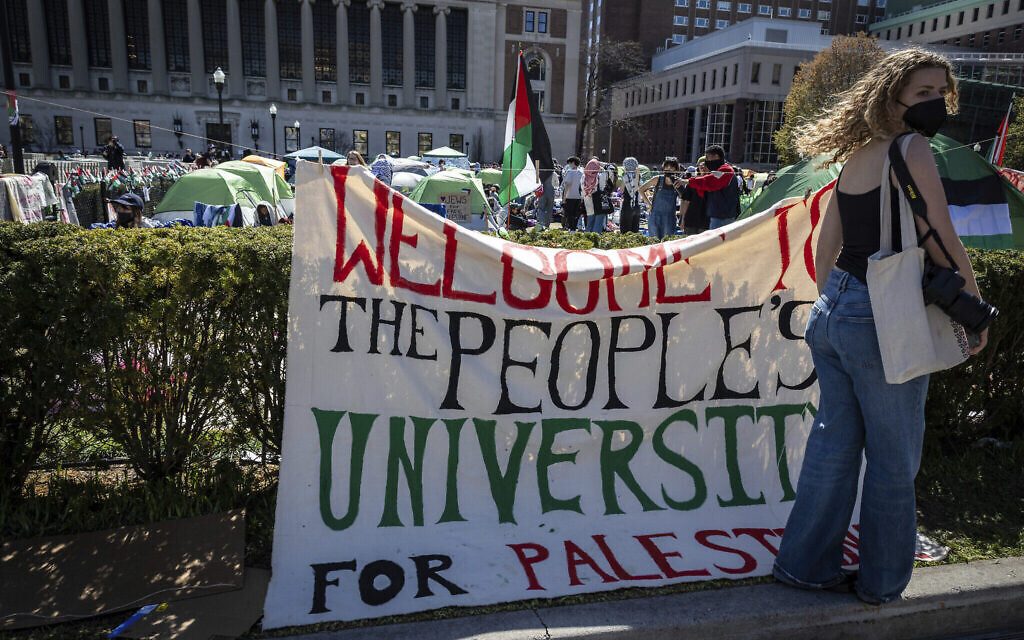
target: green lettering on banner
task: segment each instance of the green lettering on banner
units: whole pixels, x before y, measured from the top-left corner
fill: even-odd
[[[708,424],[714,418],[722,418],[724,422],[724,435],[727,471],[732,492],[732,498],[724,501],[721,496],[717,496],[720,507],[743,506],[766,504],[764,494],[760,493],[758,498],[752,498],[746,493],[742,481],[741,471],[738,459],[737,422],[742,417],[748,417],[755,422],[755,410],[753,406],[730,406],[726,407],[710,407],[706,409],[705,418]]]
[[[643,428],[635,422],[623,420],[594,421],[603,431],[600,455],[600,463],[602,483],[602,489],[607,515],[624,513],[618,502],[615,485],[615,476],[619,477],[640,503],[644,511],[664,510],[643,491],[629,467],[629,463],[640,447],[643,440]],[[629,434],[629,442],[619,450],[612,450],[613,438],[616,432],[624,432]]]
[[[783,490],[782,502],[795,500],[796,494],[792,486],[788,466],[785,437],[785,424],[787,416],[798,415],[803,416],[809,407],[808,403],[795,404],[758,407],[756,412],[759,421],[761,416],[769,416],[773,420],[775,444],[775,455],[778,469],[780,484]]]
[[[405,442],[406,418],[393,416],[390,420],[389,444],[384,507],[379,527],[396,526],[404,526],[398,514],[398,493],[399,473],[400,469],[405,476],[408,488],[414,526],[423,526],[423,483],[422,478],[424,453],[428,434],[436,419],[411,417],[414,428],[414,445],[413,458],[410,459]]]
[[[664,486],[661,487],[663,499],[672,510],[684,511],[696,509],[703,505],[707,497],[707,488],[703,473],[697,465],[690,461],[682,455],[671,450],[665,442],[665,432],[669,426],[677,422],[690,423],[695,431],[699,431],[697,415],[692,410],[684,409],[673,414],[659,425],[655,431],[653,438],[653,449],[657,456],[669,464],[690,475],[693,480],[695,489],[693,498],[685,501],[677,501],[669,496]]]
[[[557,435],[563,432],[578,430],[590,431],[590,420],[583,418],[555,418],[542,420],[542,439],[537,458],[537,472],[538,484],[542,513],[558,510],[572,511],[583,514],[580,504],[581,496],[577,495],[568,499],[559,499],[552,496],[550,492],[550,484],[548,474],[549,466],[564,462],[570,462],[574,464],[578,451],[556,454],[551,450]]]
[[[321,517],[326,526],[334,530],[340,531],[352,526],[358,516],[363,464],[368,439],[375,420],[380,416],[373,414],[349,413],[349,419],[352,431],[352,444],[349,477],[348,512],[341,518],[334,516],[331,506],[331,498],[333,474],[333,444],[340,421],[345,415],[346,411],[333,411],[311,408],[317,425],[320,446],[319,481],[320,488],[319,499]]]
[[[448,457],[446,487],[446,497],[444,510],[438,523],[461,521],[465,521],[459,510],[458,485],[459,446],[462,426],[466,423],[464,419],[444,419],[448,435]]]
[[[496,421],[473,418],[474,426],[480,445],[482,457],[488,477],[491,492],[499,517],[499,522],[517,524],[514,515],[514,506],[522,459],[535,422],[516,422],[516,437],[510,452],[505,473],[501,472],[497,457],[497,447],[495,439]]]

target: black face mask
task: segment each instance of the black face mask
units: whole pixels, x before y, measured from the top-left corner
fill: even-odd
[[[720,169],[724,164],[724,160],[705,160],[705,166],[711,171],[716,171]]]
[[[134,223],[135,219],[135,212],[131,210],[125,211],[117,211],[117,220],[118,226],[128,226]]]
[[[904,122],[927,137],[933,137],[943,125],[947,116],[945,98],[941,97],[917,103],[908,107],[903,117]],[[903,106],[908,106],[898,101]]]

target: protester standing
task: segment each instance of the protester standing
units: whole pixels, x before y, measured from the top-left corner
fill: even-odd
[[[579,169],[580,159],[574,155],[567,159],[566,166],[562,173],[562,219],[563,228],[572,231],[576,231],[582,206],[582,190],[583,172]]]
[[[583,177],[582,188],[584,208],[584,227],[589,230],[590,220],[595,214],[596,210],[594,198],[598,189],[599,175],[602,169],[602,165],[596,156],[592,156],[586,165],[583,172]]]
[[[663,175],[652,178],[642,185],[640,190],[650,210],[648,221],[648,236],[655,238],[662,238],[676,234],[676,216],[678,208],[678,192],[685,184],[680,175],[680,165],[677,158],[670,156],[664,159],[662,166]],[[648,194],[653,190],[653,196]]]
[[[688,185],[680,193],[682,204],[680,210],[681,225],[686,235],[696,235],[709,229],[709,223],[706,211],[706,200]],[[688,167],[685,175],[687,179],[707,173],[707,167],[702,163],[695,167]]]
[[[619,224],[621,233],[638,233],[639,229],[641,213],[641,207],[639,163],[635,157],[628,157],[623,160],[623,173],[622,178],[623,194],[620,212]]]
[[[911,48],[890,53],[848,90],[823,118],[801,131],[797,140],[801,155],[831,154],[830,162],[845,162],[821,222],[814,260],[820,297],[811,310],[805,333],[820,386],[820,403],[808,439],[795,502],[788,520],[773,573],[784,584],[809,589],[854,590],[861,600],[875,605],[898,599],[912,577],[916,532],[915,477],[919,469],[925,424],[924,409],[929,378],[926,374],[897,385],[886,383],[867,278],[868,259],[881,247],[880,189],[891,189],[894,215],[899,216],[899,189],[891,174],[883,178],[879,172],[893,143],[904,133],[916,131],[932,137],[950,112],[956,113],[958,94],[951,64],[936,53]],[[932,228],[962,271],[965,293],[980,296],[968,256],[953,226],[941,180],[927,139],[914,134],[904,160],[926,208],[927,222],[914,215],[917,235],[927,239],[923,246],[934,265],[951,266],[928,228]],[[843,546],[857,496],[862,457],[866,462],[861,498],[859,540],[860,574],[842,573]],[[971,349],[972,355],[982,349],[987,342],[987,328]],[[892,230],[894,248],[904,246],[898,223]]]
[[[187,148],[182,158],[182,162],[190,164],[196,162],[196,157],[191,148]]]
[[[617,170],[614,164],[609,163],[601,167],[597,179],[597,186],[591,196],[591,200],[593,204],[593,214],[588,218],[586,230],[590,232],[602,233],[606,230],[608,218],[613,211],[612,195],[616,188],[617,176]]]
[[[125,151],[117,136],[111,136],[107,144],[103,150],[103,157],[108,161],[108,170],[122,170],[126,167],[124,159]]]
[[[704,161],[709,173],[689,180],[688,184],[697,194],[705,199],[710,229],[715,229],[729,224],[737,219],[740,206],[740,193],[735,170],[726,162],[724,149],[719,145],[711,145],[705,149]]]

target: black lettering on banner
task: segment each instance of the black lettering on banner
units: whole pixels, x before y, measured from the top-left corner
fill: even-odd
[[[340,302],[339,325],[338,338],[336,344],[331,350],[333,352],[348,353],[353,352],[348,338],[347,317],[347,313],[348,303],[354,303],[360,307],[365,313],[366,309],[366,298],[335,295],[321,295],[320,300],[320,309],[322,310],[324,305],[329,302]]]
[[[691,398],[686,400],[678,400],[669,396],[667,389],[667,353],[671,322],[679,313],[657,313],[661,320],[662,338],[658,393],[656,401],[652,408],[656,409],[680,407],[704,399],[706,384]]]
[[[358,579],[360,596],[364,603],[373,606],[379,606],[393,599],[401,590],[404,586],[405,580],[404,570],[397,564],[388,560],[379,560],[367,564],[361,572]],[[384,576],[388,579],[388,585],[380,589],[374,584],[377,577]]]
[[[781,335],[788,340],[803,341],[804,335],[797,335],[792,329],[792,318],[796,309],[801,306],[808,305],[813,305],[813,301],[790,301],[781,305],[781,309],[779,315],[779,330]],[[807,378],[803,381],[792,386],[785,383],[782,379],[781,373],[778,374],[777,383],[778,388],[781,388],[798,391],[806,389],[813,385],[817,380],[816,370],[812,366],[811,371]]]
[[[519,367],[527,370],[536,375],[536,369],[538,361],[537,356],[528,361],[514,360],[509,353],[511,338],[514,329],[518,327],[534,327],[543,332],[545,336],[550,337],[551,323],[528,320],[505,320],[504,343],[500,376],[501,395],[494,413],[499,415],[515,413],[541,412],[543,404],[539,401],[535,406],[527,407],[517,405],[510,399],[507,375],[510,368]]]
[[[418,588],[415,597],[419,598],[433,595],[428,582],[433,581],[446,589],[450,595],[462,595],[468,592],[439,574],[452,567],[452,558],[446,555],[436,554],[432,555],[410,556],[416,567]],[[432,567],[430,562],[436,562],[440,563]]]
[[[393,345],[389,355],[396,356],[401,355],[399,344],[400,333],[401,329],[401,320],[406,303],[392,300],[391,302],[394,308],[394,318],[389,320],[382,317],[380,311],[380,307],[383,300],[378,298],[373,298],[372,303],[370,341],[368,354],[379,354],[378,341],[380,325],[391,325],[393,328]]]
[[[428,308],[415,304],[410,304],[411,328],[410,344],[409,349],[406,355],[410,358],[424,360],[437,360],[437,353],[436,349],[432,354],[421,354],[418,350],[418,336],[424,336],[424,328],[419,324],[417,312],[422,311],[431,314],[436,322],[438,319],[438,314],[436,310]]]
[[[446,394],[440,406],[441,409],[465,409],[458,401],[458,386],[461,369],[462,356],[467,355],[479,355],[484,353],[493,346],[496,336],[496,328],[494,322],[487,316],[472,312],[463,312],[449,311],[449,331],[451,346],[451,359],[449,369],[449,380]],[[462,343],[462,323],[463,319],[473,319],[480,323],[482,338],[480,344],[476,347],[464,347]]]
[[[567,324],[556,340],[552,354],[548,384],[550,396],[554,405],[562,410],[578,410],[587,405],[593,397],[596,386],[597,369],[600,347],[600,334],[596,322],[590,321],[578,321]],[[588,331],[591,345],[590,356],[587,366],[583,398],[578,405],[572,406],[565,403],[562,398],[557,384],[560,370],[561,353],[566,336],[577,326],[585,326]]]
[[[731,324],[732,318],[741,314],[760,311],[761,306],[752,306],[721,309],[715,309],[723,320],[726,350],[717,374],[717,380],[714,394],[711,400],[732,399],[759,399],[759,383],[755,382],[753,389],[746,392],[740,392],[727,387],[724,380],[724,369],[732,352],[739,350],[745,351],[748,357],[751,357],[751,344],[752,336],[748,335],[745,341],[738,344],[733,344]]]
[[[326,600],[326,590],[327,586],[339,586],[339,578],[328,580],[326,578],[329,573],[343,570],[356,571],[356,560],[328,563],[314,564],[310,565],[314,573],[314,580],[312,606],[309,614],[325,613],[331,611],[325,606]]]
[[[636,315],[627,315],[625,316],[615,316],[611,318],[611,334],[608,360],[608,376],[609,398],[603,409],[621,409],[628,408],[619,398],[616,391],[616,353],[640,352],[649,348],[653,345],[655,338],[655,328],[653,322],[644,316]],[[635,347],[619,347],[619,340],[621,327],[628,320],[637,320],[643,323],[644,331],[644,337],[640,345]]]

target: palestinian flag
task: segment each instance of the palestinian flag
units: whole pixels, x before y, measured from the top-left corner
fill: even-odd
[[[509,107],[505,134],[501,184],[500,201],[504,204],[533,192],[540,185],[540,181],[533,153],[537,133],[543,133],[543,141],[547,142],[547,135],[539,116],[539,112],[535,112],[536,99],[533,95],[527,78],[523,53],[519,53],[515,90]],[[547,143],[547,157],[550,164],[550,143]]]
[[[9,126],[17,126],[19,123],[19,112],[17,99],[15,91],[7,91],[7,111],[9,123]]]

